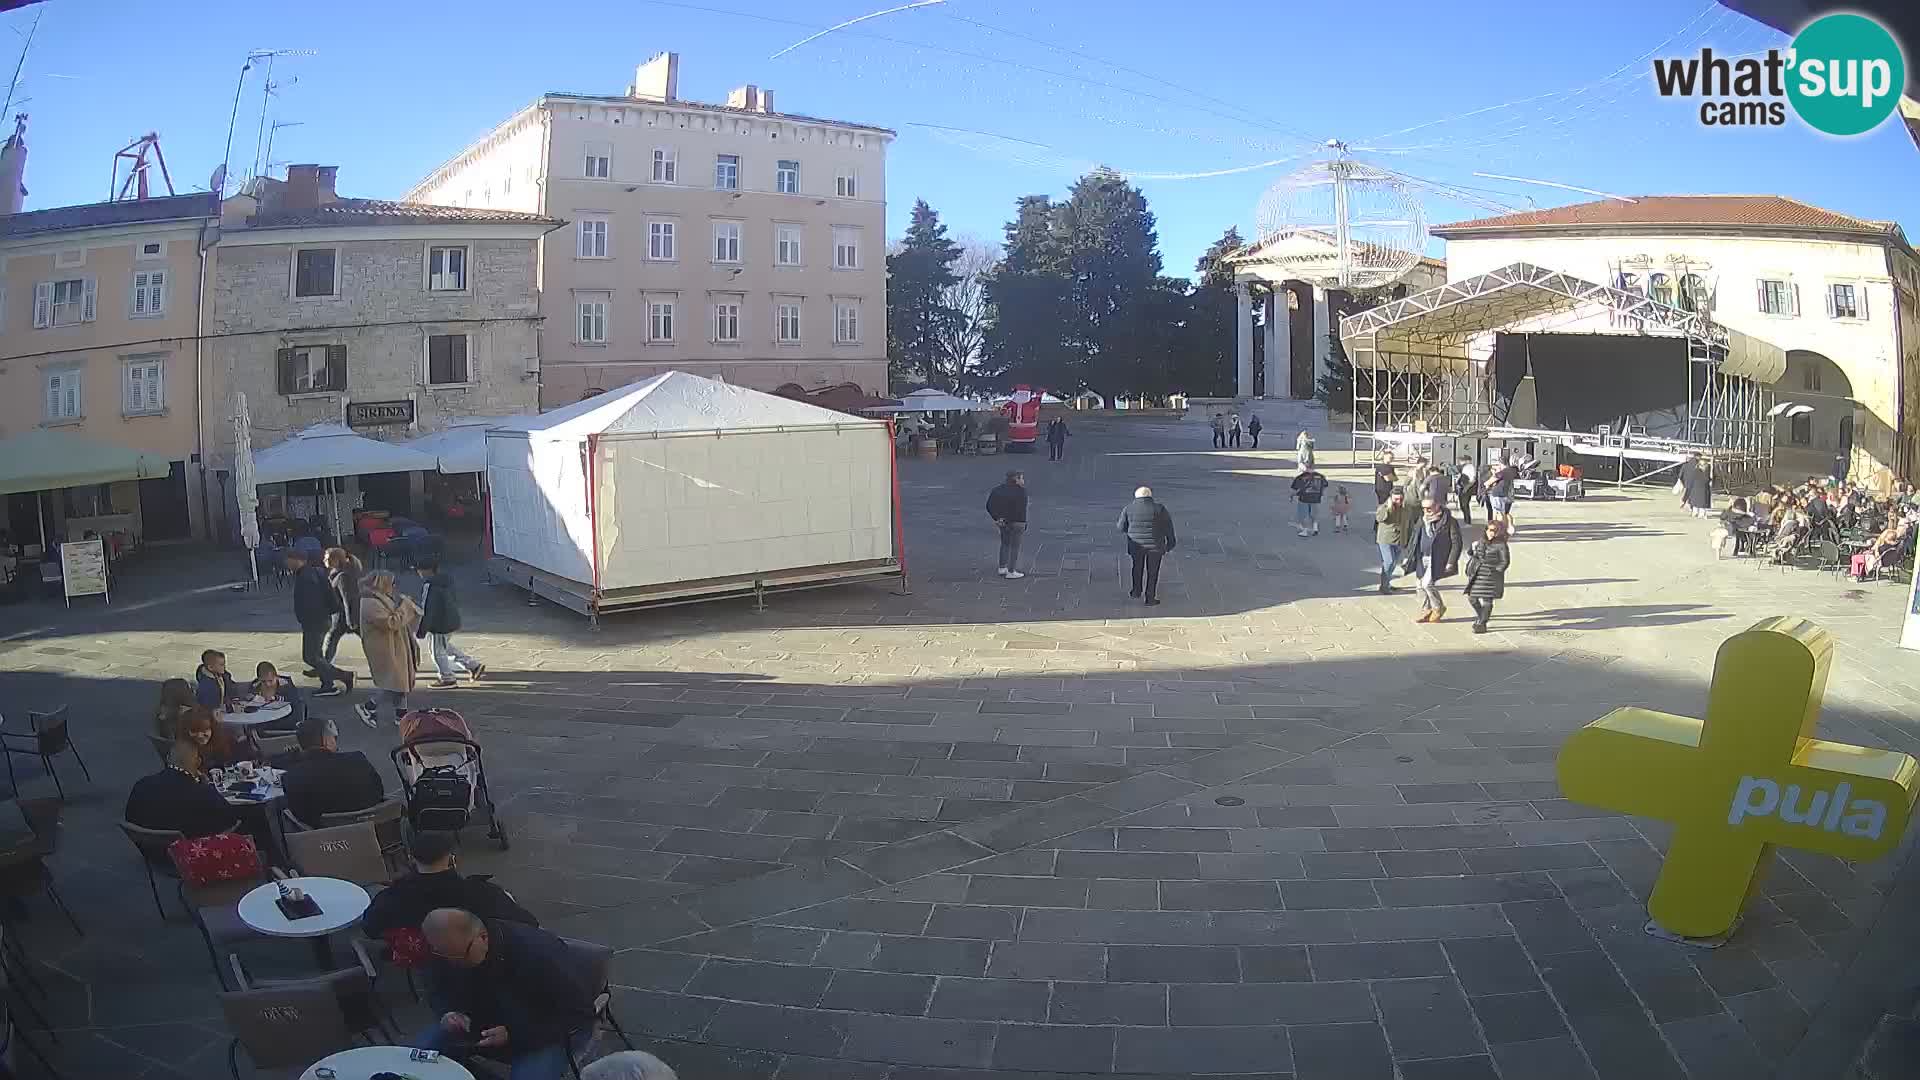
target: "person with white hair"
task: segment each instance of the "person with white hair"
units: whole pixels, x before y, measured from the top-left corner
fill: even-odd
[[[580,1080],[678,1080],[675,1071],[652,1054],[640,1051],[622,1051],[601,1058],[582,1070]]]
[[[1123,511],[1116,526],[1127,537],[1127,548],[1132,561],[1132,586],[1129,597],[1140,598],[1144,594],[1145,604],[1151,606],[1160,604],[1156,594],[1162,561],[1167,553],[1173,550],[1177,543],[1171,514],[1164,505],[1155,500],[1150,487],[1140,486],[1135,491],[1134,498]]]

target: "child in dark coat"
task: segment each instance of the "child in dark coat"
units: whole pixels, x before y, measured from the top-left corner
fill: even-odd
[[[1478,538],[1469,546],[1466,573],[1465,591],[1476,615],[1472,631],[1477,634],[1485,633],[1496,601],[1503,596],[1505,577],[1512,561],[1504,523],[1494,520],[1487,523],[1483,538]]]
[[[428,558],[419,561],[416,568],[423,581],[422,616],[415,636],[430,638],[432,651],[439,677],[432,685],[436,688],[450,688],[457,685],[456,675],[463,672],[476,681],[484,674],[485,666],[453,644],[450,635],[461,628],[460,612],[452,578],[441,574],[436,560]]]

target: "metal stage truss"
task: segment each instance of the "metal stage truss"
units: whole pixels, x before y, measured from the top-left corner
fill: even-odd
[[[1472,432],[1504,427],[1507,417],[1496,415],[1492,356],[1495,332],[1592,332],[1686,338],[1688,387],[1686,404],[1658,414],[1638,440],[1670,454],[1698,451],[1711,460],[1719,486],[1743,488],[1770,482],[1773,451],[1772,385],[1786,371],[1784,350],[1717,323],[1704,314],[1662,303],[1646,296],[1522,262],[1449,283],[1343,318],[1340,338],[1356,375],[1351,447],[1355,455],[1406,442],[1409,434]],[[1594,452],[1620,461],[1623,476],[1636,455],[1590,432],[1540,432],[1579,454]],[[1650,459],[1657,474],[1671,461]]]

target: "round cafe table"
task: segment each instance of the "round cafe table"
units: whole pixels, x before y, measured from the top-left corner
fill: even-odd
[[[370,905],[370,895],[360,885],[344,880],[322,877],[295,877],[284,880],[286,886],[303,890],[320,908],[320,914],[291,921],[278,909],[279,883],[267,882],[250,891],[238,902],[238,915],[242,922],[260,934],[273,937],[313,939],[316,957],[322,970],[332,966],[332,957],[326,936],[355,924]]]
[[[259,707],[254,712],[238,711],[229,713],[223,712],[216,714],[223,723],[247,729],[250,734],[254,728],[286,718],[292,713],[292,704],[282,699],[270,705]]]
[[[334,1054],[316,1063],[301,1075],[301,1080],[322,1080],[318,1070],[325,1068],[331,1070],[335,1080],[365,1080],[377,1073],[388,1072],[415,1077],[419,1080],[474,1080],[473,1074],[462,1065],[444,1057],[432,1064],[411,1059],[412,1048],[393,1046],[372,1046],[355,1048]]]

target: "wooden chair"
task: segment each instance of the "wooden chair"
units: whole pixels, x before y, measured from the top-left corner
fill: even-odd
[[[17,798],[18,790],[11,759],[17,755],[37,757],[56,784],[56,789],[64,801],[64,788],[53,766],[53,757],[70,750],[91,784],[90,772],[68,733],[69,706],[62,707],[47,713],[29,711],[27,715],[28,732],[9,732],[0,724],[0,750],[4,750],[10,782]]]

